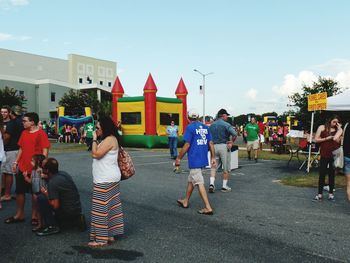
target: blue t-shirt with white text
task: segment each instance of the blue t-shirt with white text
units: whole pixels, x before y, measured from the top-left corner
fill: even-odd
[[[190,169],[202,168],[208,166],[208,157],[209,143],[212,139],[208,126],[203,124],[198,121],[190,123],[187,127],[183,138],[186,143],[187,141],[190,145],[188,152],[188,164]]]

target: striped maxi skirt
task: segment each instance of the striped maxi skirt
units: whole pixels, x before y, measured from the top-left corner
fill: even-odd
[[[124,234],[124,224],[122,206],[120,198],[119,182],[115,182],[111,183],[100,183],[94,184],[93,190],[92,201],[91,222],[90,237],[90,241],[94,241],[103,243],[107,243],[109,238],[119,235]]]

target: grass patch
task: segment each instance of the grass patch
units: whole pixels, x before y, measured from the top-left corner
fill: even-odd
[[[279,154],[269,151],[263,151],[259,150],[258,155],[258,159],[269,160],[273,160],[288,161],[290,157],[290,156],[288,153],[284,154]],[[238,152],[239,158],[248,158],[248,154],[246,150],[239,150]],[[299,157],[300,161],[304,161],[305,157],[301,155]],[[292,161],[296,161],[298,159],[294,158],[293,157]],[[251,154],[252,158],[253,156],[253,151]]]
[[[314,171],[307,174],[287,177],[279,181],[283,184],[291,186],[304,187],[308,187],[317,188],[318,186],[318,181],[319,175],[318,177],[318,172]],[[339,175],[335,177],[335,187],[338,188],[342,188],[346,186],[346,180],[345,176]]]
[[[74,152],[85,151],[87,150],[87,146],[84,144],[66,144],[60,143],[62,144],[55,143],[51,143],[51,147],[49,151],[49,153],[57,153]]]

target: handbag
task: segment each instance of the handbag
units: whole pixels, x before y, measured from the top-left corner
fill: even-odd
[[[344,125],[343,136],[341,140],[341,146],[337,149],[332,152],[334,161],[334,167],[337,168],[343,168],[344,166],[344,160],[343,143],[345,131],[347,127],[348,123],[346,123],[345,127]]]
[[[334,165],[335,168],[343,168],[344,164],[344,157],[343,150],[343,146],[340,146],[340,147],[332,152],[333,153]]]
[[[121,147],[119,148],[118,157],[118,165],[120,169],[121,175],[121,180],[125,180],[130,178],[131,177],[135,174],[135,170],[133,162],[130,155],[124,150],[125,149]]]

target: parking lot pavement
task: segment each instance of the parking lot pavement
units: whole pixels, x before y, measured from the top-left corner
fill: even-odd
[[[149,150],[130,151],[136,166],[136,176],[120,184],[126,225],[126,235],[111,246],[101,249],[91,249],[86,246],[89,232],[67,231],[52,236],[38,237],[31,232],[30,219],[30,201],[27,195],[26,222],[12,225],[0,224],[0,248],[1,262],[123,262],[127,261],[144,262],[349,262],[350,234],[349,206],[345,199],[344,189],[337,189],[336,194],[337,201],[315,203],[311,201],[317,189],[289,187],[279,184],[278,180],[289,175],[301,173],[296,167],[286,167],[286,162],[263,160],[257,163],[240,160],[240,168],[232,172],[229,184],[233,191],[225,194],[218,191],[208,196],[215,212],[213,216],[203,216],[196,212],[202,205],[197,192],[193,193],[189,209],[183,209],[177,206],[176,200],[184,195],[187,182],[187,161],[183,160],[179,175],[173,172],[173,163],[168,153]],[[80,192],[84,212],[88,221],[92,186],[91,158],[88,152],[69,153],[51,155],[60,161],[60,168],[70,173],[76,182]],[[14,213],[15,202],[4,202],[0,215],[1,221]],[[221,177],[219,173],[216,182],[217,189],[221,186]],[[205,181],[208,185],[209,171],[204,171]]]

